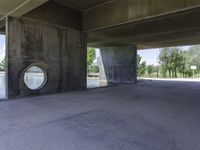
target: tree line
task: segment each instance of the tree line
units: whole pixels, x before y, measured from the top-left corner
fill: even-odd
[[[175,78],[179,77],[184,78],[188,78],[193,76],[195,77],[199,77],[200,69],[200,45],[193,45],[195,46],[191,46],[188,50],[186,50],[176,47],[168,48],[164,48],[160,49],[160,53],[158,57],[159,66],[158,64],[157,66],[151,65],[147,65],[146,61],[142,61],[142,57],[138,55],[137,58],[138,72],[138,76],[158,77],[171,78]],[[197,68],[194,72],[193,69],[192,71],[191,66],[196,66]]]

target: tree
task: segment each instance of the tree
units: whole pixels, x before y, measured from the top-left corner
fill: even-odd
[[[89,72],[95,73],[99,73],[99,66],[97,65],[93,65],[89,67]]]
[[[89,68],[93,63],[96,57],[96,53],[95,48],[88,48],[87,51],[87,69],[89,73]]]
[[[154,70],[153,71],[154,67],[153,65],[148,65],[146,69],[149,76],[150,75],[151,77],[151,73],[152,74]]]
[[[157,79],[159,76],[159,70],[160,66],[153,66],[153,73],[157,73],[156,74]]]
[[[172,69],[172,77],[178,78],[177,77],[177,71],[181,69],[179,68],[184,68],[185,64],[184,54],[182,50],[176,47],[174,48],[172,48],[170,52],[171,53],[170,58],[171,58],[170,61]]]
[[[144,75],[146,70],[146,61],[141,62],[142,58],[140,55],[137,55],[137,74],[140,76]]]
[[[158,60],[159,58],[159,64],[160,62],[162,72],[164,77],[166,77],[167,71],[169,71],[169,77],[171,77],[171,72],[170,57],[170,52],[169,48],[164,48],[160,50],[160,54]]]
[[[191,66],[197,66],[197,68],[200,68],[200,45],[195,45],[191,47],[190,48],[187,54],[187,63]]]
[[[4,58],[0,63],[0,70],[5,71],[6,67],[6,60]]]
[[[162,70],[164,74],[165,77],[166,75],[167,70],[169,72],[169,76],[170,78],[173,77],[177,78],[177,71],[183,70],[185,67],[185,56],[184,52],[180,49],[175,47],[176,48],[167,48],[161,49],[159,57],[159,62],[162,68]]]
[[[142,59],[143,58],[139,55],[137,55],[137,65],[139,68],[140,63]]]
[[[141,76],[145,74],[146,68],[147,64],[146,66],[146,61],[144,61],[140,64],[139,71],[139,75]]]

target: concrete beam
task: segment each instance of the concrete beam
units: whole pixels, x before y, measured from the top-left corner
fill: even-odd
[[[18,17],[21,16],[34,9],[46,2],[49,0],[1,0],[0,3],[0,14],[2,14],[8,16],[14,16]]]
[[[50,1],[46,3],[35,9],[24,15],[23,16],[24,18],[28,18],[34,20],[45,22],[55,25],[64,27],[68,27],[79,30],[82,30],[82,13],[79,11],[70,7],[65,6],[53,1]]]
[[[200,7],[200,1],[198,0],[167,0],[169,1],[163,0],[114,0],[109,3],[90,9],[84,12],[83,17],[83,28],[86,32],[99,30],[115,26],[139,21],[152,18],[159,17],[179,12],[183,12],[188,10],[192,8]]]
[[[160,42],[162,41],[155,42],[157,41],[152,42],[142,43],[140,45],[140,43],[137,45],[138,49],[146,49],[155,48],[168,47],[181,46],[185,46],[198,44],[200,43],[200,39],[199,38],[197,39],[198,38],[195,38],[191,39],[177,39],[165,41]]]
[[[179,13],[159,18],[155,18],[150,20],[145,20],[137,22],[130,23],[125,25],[118,26],[111,28],[94,32],[88,33],[88,39],[89,45],[94,45],[101,46],[101,43],[105,43],[111,42],[115,42],[132,45],[137,45],[140,47],[147,47],[148,45],[152,46],[161,47],[165,47],[168,40],[173,41],[170,45],[169,41],[168,44],[170,46],[176,46],[194,44],[199,44],[198,40],[191,41],[194,39],[199,39],[200,37],[199,30],[200,32],[200,23],[199,18],[200,12],[200,8],[196,8],[183,13]],[[155,44],[146,44],[148,43],[157,43]],[[177,41],[177,44],[174,42]]]

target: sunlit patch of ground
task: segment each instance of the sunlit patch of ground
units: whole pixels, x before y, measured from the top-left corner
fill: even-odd
[[[200,82],[200,78],[150,78],[138,77],[138,80],[153,80],[157,81],[155,80],[162,81],[184,81],[182,82],[186,81],[185,82],[191,81],[189,82]]]

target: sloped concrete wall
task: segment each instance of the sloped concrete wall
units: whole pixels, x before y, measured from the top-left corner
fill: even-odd
[[[52,93],[70,91],[68,90],[86,89],[86,48],[85,44],[84,37],[81,31],[76,30],[64,27],[56,26],[44,23],[29,20],[21,18],[13,18],[9,17],[7,21],[7,33],[8,39],[7,43],[8,55],[8,97],[24,96],[29,95],[51,94]],[[40,67],[46,71],[48,76],[47,83],[42,89],[34,91],[27,88],[23,81],[23,77],[24,69],[30,65],[35,65]]]
[[[120,46],[116,47],[104,47],[100,48],[101,60],[100,72],[100,76],[101,80],[107,80],[108,83],[132,83],[136,82],[137,74],[136,57],[137,59],[137,48],[134,46]]]

